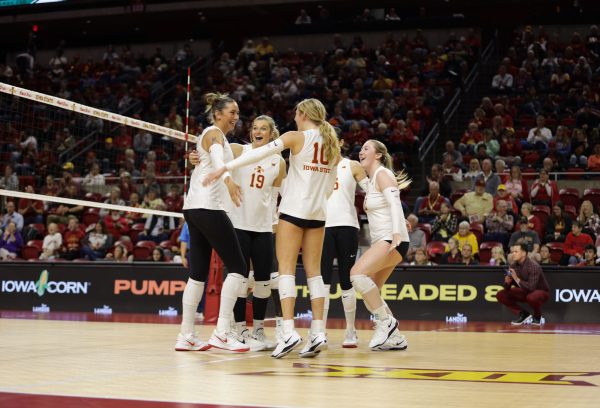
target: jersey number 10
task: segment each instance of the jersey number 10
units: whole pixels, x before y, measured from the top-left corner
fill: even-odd
[[[314,153],[312,163],[314,164],[318,164],[327,165],[328,161],[324,159],[324,150],[320,144],[318,143],[314,143]],[[320,154],[319,153],[319,148],[320,150]],[[319,156],[320,156],[320,160],[319,161]]]

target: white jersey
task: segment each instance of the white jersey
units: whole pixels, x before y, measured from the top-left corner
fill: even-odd
[[[372,245],[381,240],[387,240],[391,241],[393,239],[392,224],[391,209],[389,204],[385,198],[382,192],[377,190],[376,181],[377,175],[379,171],[387,172],[395,179],[393,172],[381,165],[369,180],[367,191],[364,202],[364,208],[367,214]],[[401,208],[401,221],[400,229],[401,241],[406,242],[410,241],[403,212]]]
[[[327,198],[332,192],[335,182],[337,170],[337,166],[328,163],[324,157],[323,146],[323,139],[318,129],[311,129],[303,132],[304,136],[304,145],[299,153],[290,155],[290,164],[286,182],[285,193],[282,198],[279,208],[280,213],[307,220],[326,221]]]
[[[279,175],[281,160],[281,155],[275,154],[256,163],[233,170],[232,176],[236,183],[239,184],[242,191],[242,202],[240,207],[233,206],[229,216],[235,228],[248,231],[263,232],[272,232],[273,214],[274,210],[272,197],[273,193],[273,184]],[[252,144],[243,145],[242,155],[252,150]]]
[[[333,191],[327,203],[327,212],[326,227],[349,226],[359,229],[359,224],[355,204],[355,195],[357,183],[352,172],[351,161],[347,158],[343,158],[337,166],[337,176]]]
[[[195,167],[190,178],[190,183],[187,195],[184,202],[183,209],[196,209],[200,208],[205,209],[229,211],[232,205],[227,189],[223,182],[219,180],[207,186],[202,185],[203,179],[211,172],[217,170],[213,164],[209,153],[202,146],[202,142],[205,135],[208,131],[215,129],[220,130],[217,126],[210,126],[204,130],[197,140],[197,148],[200,158],[200,164]],[[233,153],[229,143],[224,135],[224,144],[223,148],[224,154],[223,160],[225,164],[233,159]]]

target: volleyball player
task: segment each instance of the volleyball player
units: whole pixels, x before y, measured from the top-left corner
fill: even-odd
[[[350,281],[350,271],[355,262],[358,248],[358,234],[360,229],[355,204],[355,195],[357,183],[366,192],[368,180],[365,171],[358,162],[347,158],[342,158],[337,167],[337,177],[333,192],[327,203],[327,215],[323,251],[321,261],[321,270],[327,294],[329,295],[333,271],[333,261],[337,257],[339,282],[342,290],[342,300],[346,323],[345,337],[342,346],[346,348],[357,348],[358,340],[355,327],[356,299],[355,291]],[[324,305],[324,320],[326,325],[330,299],[326,295]],[[342,131],[338,128],[334,128],[339,137]],[[340,149],[345,142],[340,138]]]
[[[202,351],[211,347],[240,352],[249,351],[249,347],[237,340],[237,336],[231,330],[231,316],[239,294],[246,293],[248,270],[238,240],[231,222],[225,211],[229,202],[227,191],[235,204],[239,206],[241,196],[240,187],[234,182],[229,173],[224,173],[221,178],[224,182],[206,186],[202,185],[202,179],[212,171],[223,167],[225,162],[233,159],[233,153],[225,135],[233,130],[239,118],[239,109],[237,103],[229,96],[218,94],[207,94],[205,98],[207,104],[206,111],[211,126],[207,127],[198,138],[196,150],[200,153],[200,164],[193,169],[188,193],[184,202],[183,213],[189,228],[190,238],[190,245],[193,249],[190,254],[190,275],[183,293],[182,302],[182,322],[175,349],[179,351]],[[230,271],[224,281],[221,293],[219,315],[216,328],[207,343],[202,342],[194,331],[194,319],[196,310],[201,300],[210,265],[213,247]]]
[[[375,332],[369,344],[372,350],[406,349],[407,345],[405,337],[399,333],[397,320],[393,316],[381,296],[380,290],[394,269],[404,258],[408,249],[409,237],[400,199],[399,191],[410,184],[408,177],[402,172],[397,180],[392,168],[392,160],[384,144],[376,140],[367,140],[359,153],[359,159],[369,178],[364,207],[368,217],[371,240],[371,246],[360,258],[352,268],[350,278],[353,286],[362,296],[366,306],[375,318]]]
[[[323,309],[326,293],[320,270],[320,264],[323,245],[327,200],[332,192],[334,186],[340,154],[339,144],[333,128],[326,120],[326,112],[322,103],[315,99],[305,99],[296,106],[295,121],[299,130],[287,132],[278,139],[258,149],[253,149],[249,152],[228,163],[204,179],[206,185],[221,177],[228,171],[256,162],[286,149],[291,149],[289,172],[279,208],[279,219],[276,243],[276,251],[280,274],[278,283],[283,315],[283,335],[272,354],[273,358],[280,358],[286,355],[299,345],[302,340],[294,328],[294,308],[296,295],[295,272],[297,257],[301,247],[304,268],[307,276],[307,283],[310,293],[313,318],[307,342],[300,352],[300,357],[313,357],[328,347],[323,318]]]

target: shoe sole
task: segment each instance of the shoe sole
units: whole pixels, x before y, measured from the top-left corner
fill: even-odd
[[[192,349],[184,348],[175,348],[175,351],[191,351],[189,352],[196,351],[206,351],[213,347],[210,345],[206,345],[196,350]]]
[[[385,340],[381,343],[373,346],[368,346],[373,350],[374,350],[379,347],[380,347],[390,338],[393,333],[398,327],[398,322],[396,319],[396,322],[393,328],[389,331]]]
[[[328,345],[326,342],[322,342],[314,346],[309,350],[306,352],[300,352],[299,355],[300,358],[311,358],[315,357],[322,351],[328,349]]]
[[[529,316],[526,318],[521,322],[511,322],[511,325],[518,326],[529,323],[532,323],[532,318],[533,317]]]
[[[288,354],[301,343],[302,339],[300,337],[297,341],[283,349],[278,355],[273,355],[273,354],[270,356],[276,359],[279,359],[287,355]]]
[[[356,344],[342,344],[342,347],[345,348],[356,348],[359,346]]]
[[[246,352],[250,351],[250,348],[248,347],[240,348],[236,349],[232,348],[224,347],[223,346],[214,344],[209,342],[209,346],[223,350],[235,352]]]

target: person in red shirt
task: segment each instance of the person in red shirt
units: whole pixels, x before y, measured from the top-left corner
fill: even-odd
[[[123,235],[127,235],[130,229],[128,219],[121,215],[121,212],[117,210],[111,210],[109,215],[105,216],[103,220],[106,228],[106,232],[112,235],[115,242]]]
[[[581,224],[576,220],[572,222],[571,232],[567,234],[563,249],[563,255],[560,264],[563,265],[574,265],[584,260],[585,247],[589,245],[595,245],[590,235],[583,233]]]
[[[33,200],[24,198],[20,198],[18,204],[18,212],[23,216],[25,225],[33,223],[43,223],[44,203],[39,200]],[[30,193],[35,193],[33,186],[29,185],[25,187],[25,192]]]
[[[590,155],[588,158],[588,165],[587,167],[588,171],[593,172],[600,172],[600,143],[597,143],[594,147],[594,154]]]
[[[596,267],[598,262],[597,255],[597,250],[595,246],[593,245],[587,245],[585,248],[584,259],[580,262],[575,265],[575,266],[580,267],[590,266],[591,267]]]
[[[79,222],[77,218],[72,215],[69,219],[67,228],[63,234],[63,246],[61,249],[61,258],[68,260],[73,260],[80,257],[81,244],[81,240],[85,235],[84,229],[81,229]]]
[[[559,199],[559,192],[558,187],[555,181],[549,180],[549,175],[546,169],[540,169],[539,178],[532,184],[530,192],[531,203],[535,205],[545,205],[552,207]]]
[[[496,209],[496,205],[499,200],[503,200],[507,202],[514,215],[518,215],[518,207],[515,200],[511,194],[507,190],[505,184],[500,184],[497,189],[497,191],[493,199],[494,209]]]

